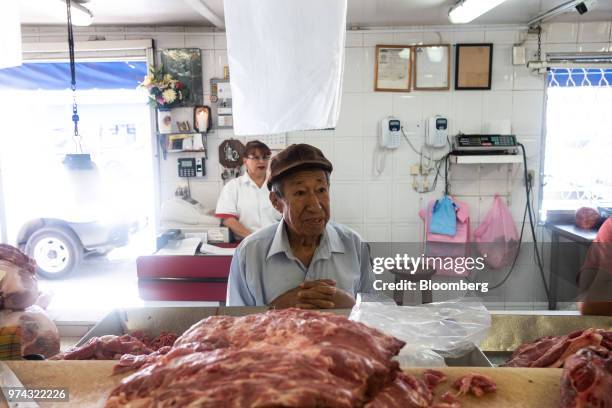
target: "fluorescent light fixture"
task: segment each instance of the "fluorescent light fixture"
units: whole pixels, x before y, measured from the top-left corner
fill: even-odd
[[[462,0],[449,11],[449,19],[452,24],[463,24],[468,23],[499,5],[507,0]]]

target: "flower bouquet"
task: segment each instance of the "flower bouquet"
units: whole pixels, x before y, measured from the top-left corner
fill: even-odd
[[[168,109],[178,105],[187,97],[188,91],[184,84],[180,81],[175,79],[169,74],[163,72],[163,67],[156,69],[151,67],[149,74],[145,76],[143,82],[139,84],[139,87],[147,89],[149,94],[150,102],[153,106],[159,109]]]

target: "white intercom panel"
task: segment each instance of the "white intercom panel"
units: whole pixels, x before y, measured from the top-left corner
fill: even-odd
[[[401,136],[401,121],[392,117],[387,117],[381,121],[381,128],[380,141],[381,147],[389,149],[395,149],[400,146]]]
[[[446,118],[439,115],[435,116],[427,119],[425,123],[425,144],[428,146],[438,148],[447,146],[448,132],[448,121]]]

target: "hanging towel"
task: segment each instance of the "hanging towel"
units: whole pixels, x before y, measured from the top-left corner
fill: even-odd
[[[335,128],[339,113],[343,71],[347,0],[225,0],[224,5],[234,124],[234,135],[256,135],[282,133],[292,131]]]
[[[436,201],[434,205],[430,222],[430,232],[437,234],[441,234],[455,237],[457,229],[457,224],[456,205],[449,196],[444,196],[444,197]]]

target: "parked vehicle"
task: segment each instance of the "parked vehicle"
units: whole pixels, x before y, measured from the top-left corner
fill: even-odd
[[[14,215],[9,223],[18,226],[16,242],[19,247],[36,260],[39,275],[46,278],[55,279],[65,277],[74,271],[86,256],[105,254],[118,247],[127,245],[131,231],[135,231],[139,226],[138,220],[121,211],[121,197],[109,196],[104,190],[97,167],[92,161],[84,168],[82,164],[66,163],[54,169],[48,169],[44,177],[44,181],[36,183],[41,187],[36,189],[36,197],[19,197],[19,210],[10,212]]]

